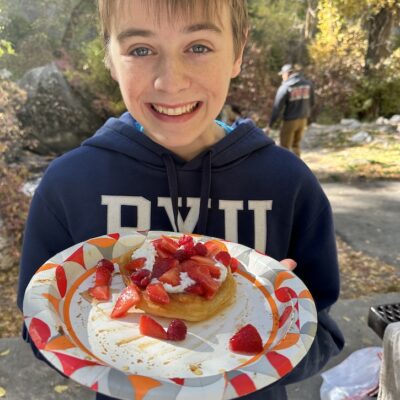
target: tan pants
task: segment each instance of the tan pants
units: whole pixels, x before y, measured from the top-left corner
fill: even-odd
[[[307,119],[295,119],[297,120],[283,121],[280,133],[280,145],[288,149],[294,153],[300,158],[300,143],[303,137],[305,129],[307,125]]]

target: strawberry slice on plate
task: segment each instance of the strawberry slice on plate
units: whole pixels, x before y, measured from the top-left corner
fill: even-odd
[[[263,350],[263,346],[262,339],[256,328],[252,324],[248,324],[244,326],[230,338],[229,343],[229,347],[232,352],[251,355],[257,354]]]
[[[132,283],[123,290],[117,300],[113,310],[111,314],[111,318],[118,318],[124,316],[132,306],[137,305],[140,301],[140,291],[135,284]]]
[[[110,260],[106,259],[102,259],[97,262],[96,267],[100,267],[101,266],[106,268],[110,270],[111,273],[114,272],[114,265]]]
[[[95,286],[100,286],[109,285],[111,281],[112,274],[109,268],[105,266],[100,266],[96,268],[95,277]]]
[[[167,333],[161,325],[156,321],[150,317],[146,315],[141,315],[139,321],[139,330],[142,335],[148,336],[160,339],[167,339]]]
[[[98,300],[109,300],[110,296],[110,290],[109,286],[105,285],[100,285],[102,286],[97,286],[89,288],[88,291],[90,296]]]
[[[151,301],[155,303],[162,304],[167,304],[171,301],[170,300],[169,296],[164,287],[161,283],[156,283],[152,284],[149,284],[146,289],[146,291]]]

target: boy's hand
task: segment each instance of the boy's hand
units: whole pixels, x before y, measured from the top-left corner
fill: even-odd
[[[292,259],[284,259],[279,262],[286,267],[291,271],[295,269],[297,265],[296,261],[295,261]]]

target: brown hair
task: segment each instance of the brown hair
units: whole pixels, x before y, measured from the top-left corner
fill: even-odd
[[[249,23],[248,24],[247,0],[176,0],[144,0],[149,10],[153,5],[153,9],[158,12],[155,18],[160,22],[161,15],[161,11],[166,11],[168,20],[172,20],[174,16],[179,15],[186,19],[194,16],[199,6],[204,16],[208,18],[213,17],[218,18],[220,14],[222,5],[225,3],[230,8],[234,47],[235,59],[239,56],[242,48],[246,40]],[[100,24],[105,46],[108,46],[113,20],[117,10],[125,0],[98,0],[98,4],[100,19]]]

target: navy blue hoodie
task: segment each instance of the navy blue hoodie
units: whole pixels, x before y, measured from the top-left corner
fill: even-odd
[[[324,366],[330,357],[337,354],[343,346],[343,337],[327,311],[339,296],[339,276],[333,225],[330,205],[317,180],[304,163],[289,152],[279,147],[259,129],[246,120],[216,144],[190,161],[186,161],[151,140],[136,128],[132,117],[126,112],[120,119],[110,118],[98,132],[79,147],[54,160],[48,168],[33,198],[25,231],[19,283],[18,304],[21,309],[25,289],[35,271],[50,257],[73,244],[107,233],[134,229],[143,230],[175,230],[201,233],[234,241],[259,250],[276,259],[292,258],[298,262],[295,272],[305,283],[315,299],[319,322],[316,338],[308,354],[289,375],[277,384],[253,394],[248,398],[286,399],[285,391],[281,384],[293,382],[315,374]]]

